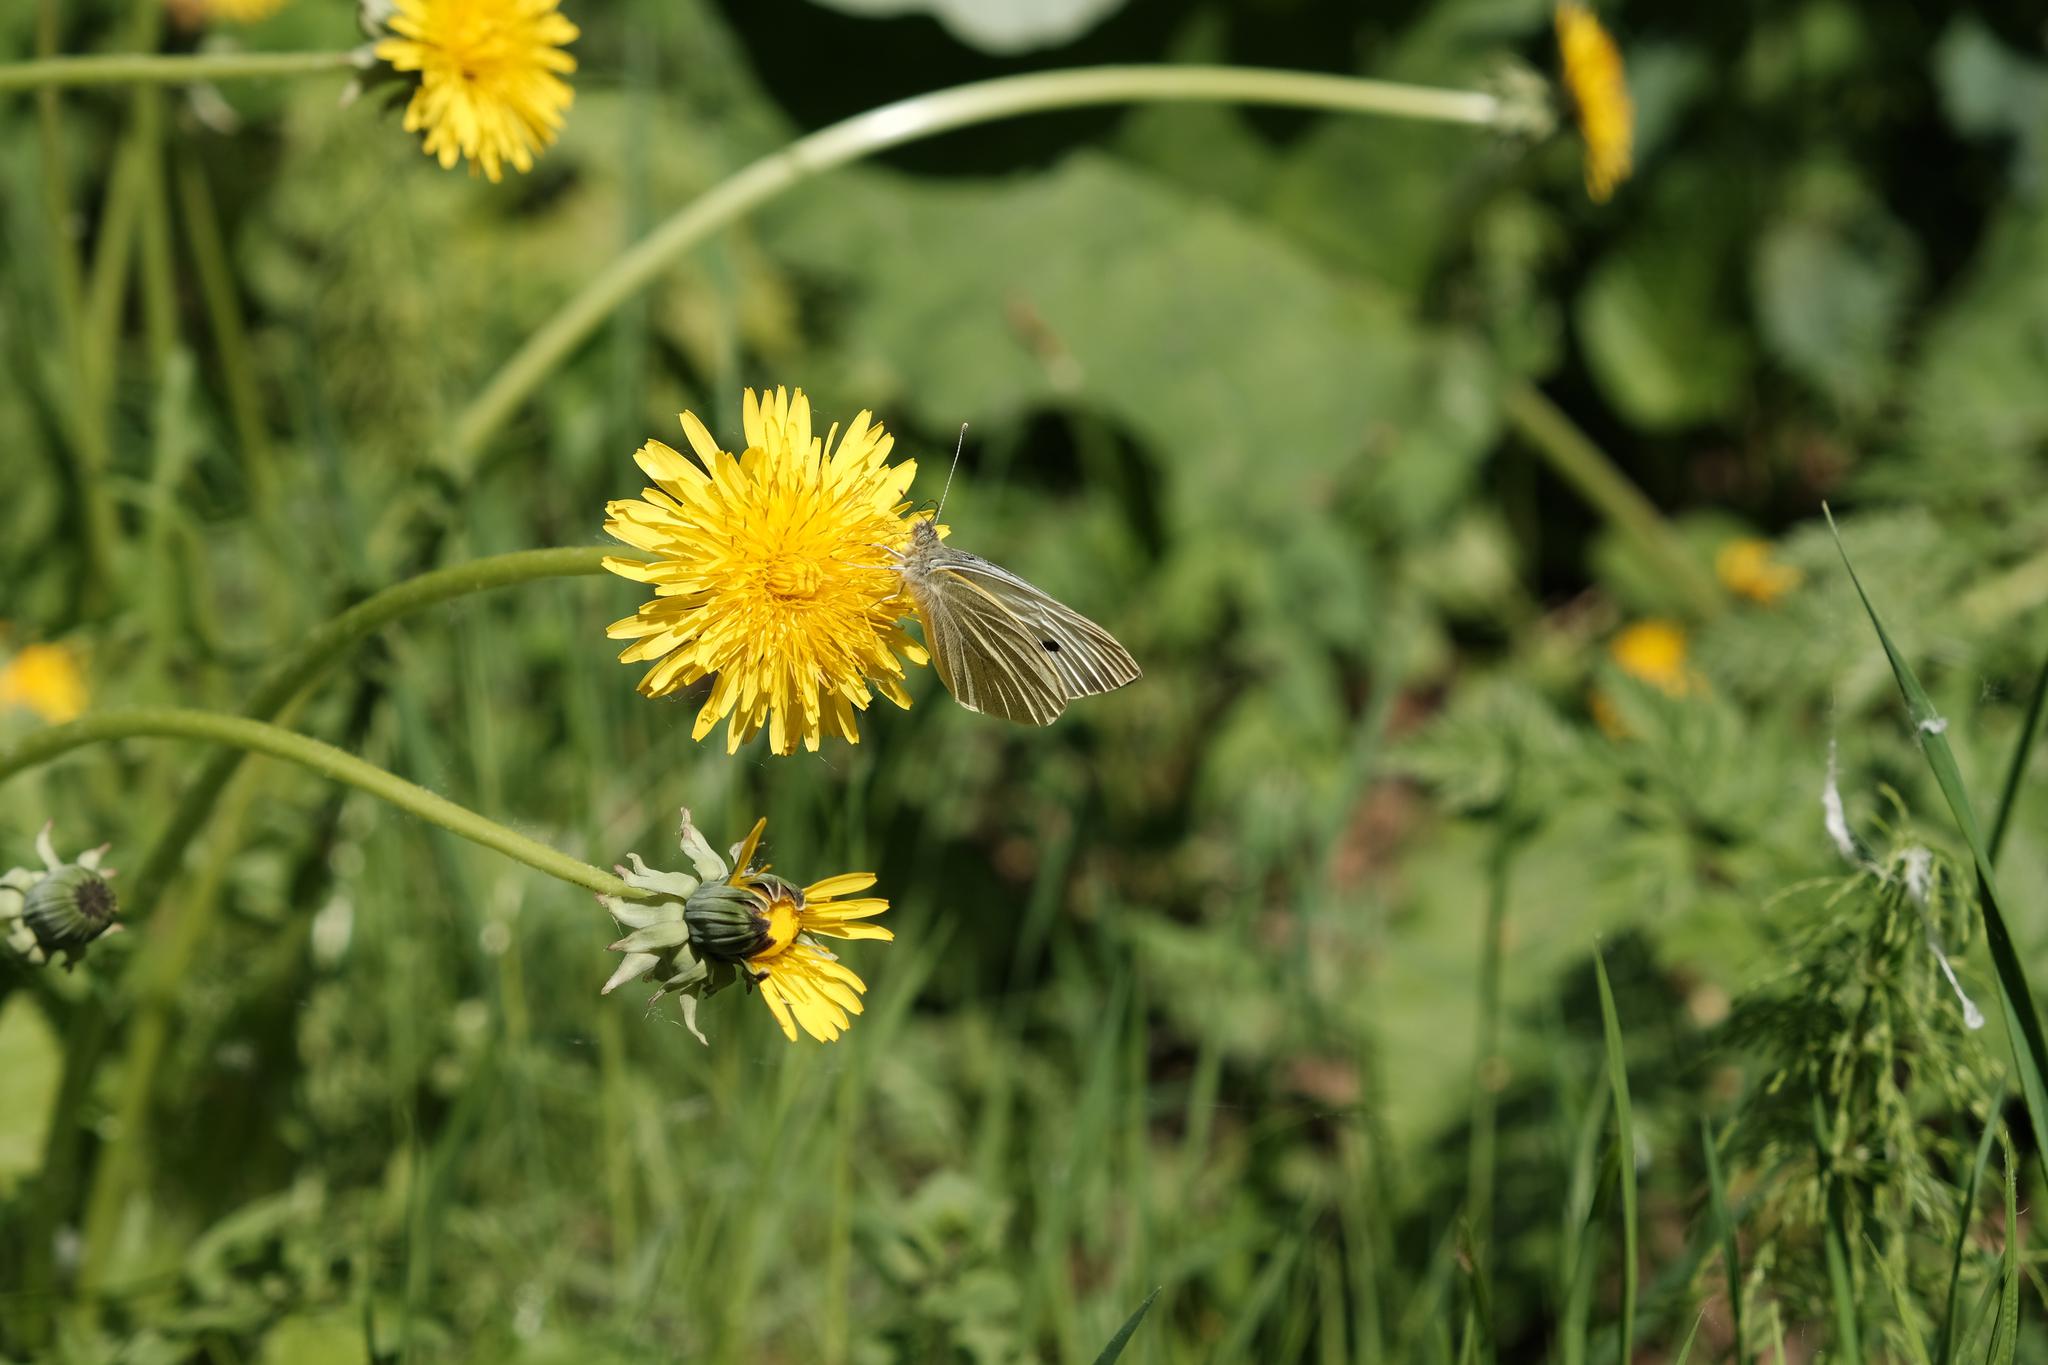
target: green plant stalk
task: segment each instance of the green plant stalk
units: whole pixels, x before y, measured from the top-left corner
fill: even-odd
[[[161,381],[176,339],[176,292],[171,276],[171,228],[165,177],[164,101],[161,89],[145,85],[133,90],[133,135],[140,163],[141,227],[140,250],[144,330],[151,376]],[[130,43],[137,52],[152,53],[161,42],[165,8],[160,0],[134,0],[134,35]]]
[[[1471,1123],[1472,1136],[1468,1154],[1467,1211],[1476,1274],[1482,1275],[1491,1251],[1496,1151],[1497,1094],[1489,1082],[1498,1049],[1505,925],[1512,855],[1518,834],[1509,811],[1502,810],[1488,869],[1488,897],[1482,930],[1477,1055],[1473,1085]]]
[[[1848,1253],[1848,1239],[1839,1180],[1818,1089],[1811,1097],[1815,1163],[1824,1181],[1827,1222],[1825,1230],[1825,1258],[1836,1322],[1835,1352],[1846,1365],[1861,1365],[1862,1358],[1854,1277]]]
[[[1635,1161],[1635,1138],[1622,1030],[1603,956],[1596,947],[1594,955],[1617,1136],[1617,1166],[1621,1195],[1623,1222],[1622,1306],[1619,1362],[1624,1365],[1632,1361],[1638,1288],[1638,1206]]]
[[[1957,1215],[1957,1231],[1952,1244],[1950,1272],[1935,1365],[1951,1365],[1960,1337],[1957,1329],[1961,1303],[1961,1279],[1978,1191],[1986,1173],[1991,1149],[2003,1130],[2000,1117],[2009,1087],[2009,1079],[2002,1082],[1989,1109],[1968,1180],[1962,1188]]]
[[[248,483],[261,503],[275,487],[275,472],[252,355],[214,199],[203,170],[193,155],[179,157],[176,178],[182,217],[221,369],[227,402]]]
[[[1731,1217],[1715,1139],[1704,1119],[1700,1127],[1704,1161],[1709,1182],[1710,1204],[1714,1226],[1720,1240],[1730,1314],[1735,1365],[1748,1365],[1749,1355],[1746,1336],[1743,1329],[1741,1259],[1735,1219]]]
[[[310,687],[350,648],[397,619],[452,599],[505,586],[552,578],[600,573],[603,560],[621,551],[597,545],[514,552],[428,572],[384,589],[334,617],[307,635],[259,684],[241,711],[249,719],[268,722]],[[225,749],[211,757],[185,787],[166,824],[124,889],[126,912],[132,919],[146,916],[163,893],[189,845],[207,819],[220,792],[246,756],[238,749]]]
[[[2045,659],[2035,681],[1993,818],[1988,845],[1989,858],[1994,864],[1998,861],[2036,734],[2039,730],[2044,704],[2048,699],[2048,659]]]
[[[1659,511],[1568,416],[1531,384],[1516,380],[1502,394],[1503,411],[1514,430],[1532,445],[1549,466],[1661,571],[1695,614],[1708,620],[1726,610],[1726,596],[1714,576],[1694,557]]]
[[[0,92],[102,86],[177,85],[228,80],[285,77],[363,69],[368,63],[356,50],[288,53],[205,53],[183,54],[128,53],[78,56],[50,56],[24,62],[0,64]]]
[[[109,443],[103,408],[90,378],[83,259],[70,230],[71,207],[65,169],[60,102],[55,89],[38,94],[38,122],[47,226],[60,343],[69,361],[69,423],[74,473],[81,512],[83,552],[87,567],[87,599],[94,607],[111,598],[116,584],[115,551],[119,531],[112,498],[103,475],[109,463]],[[57,0],[40,0],[36,39],[39,58],[54,53],[60,24]]]
[[[259,753],[297,764],[330,779],[350,785],[450,832],[563,881],[601,895],[640,899],[644,894],[613,875],[546,846],[334,746],[271,724],[215,712],[169,708],[137,708],[92,713],[78,720],[39,731],[0,752],[0,781],[85,745],[132,737],[190,738]]]
[[[1111,104],[1198,102],[1296,107],[1490,127],[1500,126],[1513,113],[1493,94],[1271,69],[1189,65],[1185,66],[1107,66],[1025,74],[965,84],[880,106],[815,131],[746,166],[679,210],[609,265],[530,336],[456,418],[444,457],[459,475],[473,467],[485,444],[533,390],[614,312],[692,247],[765,202],[828,170],[948,131],[1038,112]]]

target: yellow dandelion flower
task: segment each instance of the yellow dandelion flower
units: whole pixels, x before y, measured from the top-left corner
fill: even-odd
[[[1730,591],[1764,605],[1770,605],[1803,582],[1803,574],[1798,568],[1776,561],[1770,542],[1754,538],[1742,538],[1725,543],[1716,553],[1715,570],[1718,578]]]
[[[77,718],[87,707],[88,691],[81,663],[75,651],[58,644],[31,644],[22,649],[0,669],[0,707],[17,706],[31,710],[49,724],[60,724]]]
[[[395,0],[397,11],[387,23],[391,35],[376,43],[374,54],[400,72],[417,72],[420,80],[403,117],[406,132],[425,131],[424,152],[436,156],[445,170],[464,157],[493,182],[501,181],[507,160],[521,173],[531,170],[535,154],[553,142],[574,92],[560,76],[576,70],[575,59],[562,48],[579,37],[579,29],[557,10],[558,0]]]
[[[1634,111],[1622,59],[1616,44],[1591,11],[1576,0],[1565,0],[1556,7],[1554,18],[1565,83],[1585,147],[1584,176],[1589,198],[1604,203],[1631,173]]]
[[[680,418],[697,463],[652,439],[635,456],[656,487],[607,505],[606,533],[655,556],[652,562],[608,558],[605,568],[654,588],[656,598],[608,628],[610,637],[635,641],[620,654],[621,662],[654,662],[637,686],[645,696],[663,696],[711,675],[717,679],[692,728],[699,741],[727,716],[729,752],[766,726],[773,752],[816,751],[826,728],[857,744],[856,716],[878,692],[902,708],[910,705],[902,659],[924,664],[929,656],[898,623],[906,613],[887,550],[905,543],[906,494],[916,462],[887,463],[894,440],[862,410],[835,445],[836,424],[821,441],[814,434],[806,395],[778,389],[772,394],[744,393],[745,452],[738,456],[722,451],[693,413]]]
[[[1609,643],[1609,655],[1623,672],[1674,697],[1685,696],[1701,685],[1701,680],[1688,667],[1688,639],[1682,627],[1668,620],[1650,619],[1631,624]]]
[[[758,874],[736,875],[734,885],[747,884],[763,902],[765,943],[745,959],[747,971],[788,1040],[796,1041],[798,1027],[820,1042],[835,1041],[850,1025],[850,1017],[863,1012],[864,981],[818,941],[819,937],[891,940],[892,931],[864,921],[887,910],[887,900],[855,895],[870,888],[877,878],[871,873],[845,873],[797,889],[779,879]],[[746,846],[749,856],[762,828],[758,823]]]

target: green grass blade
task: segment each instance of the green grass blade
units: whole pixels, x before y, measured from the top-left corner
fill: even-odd
[[[1625,1365],[1632,1360],[1638,1287],[1637,1247],[1638,1243],[1635,1141],[1621,1029],[1604,960],[1596,947],[1594,955],[1604,1027],[1609,1074],[1617,1129],[1618,1168],[1622,1201],[1624,1257],[1622,1269],[1623,1289],[1620,1362]]]
[[[1999,857],[2020,786],[2048,695],[2048,659],[2044,659],[2042,667],[2036,678],[1994,815],[1988,847],[1990,860],[1995,864]]]
[[[1975,816],[1941,720],[1914,673],[1893,642],[1857,576],[1829,511],[1823,506],[1845,566],[1889,660],[1929,765],[1975,860],[1986,941],[1993,961],[2008,1031],[2044,1175],[2048,1175],[2048,1045],[2036,1003],[2002,912],[1990,851]]]
[[[1857,1305],[1848,1254],[1848,1243],[1839,1190],[1833,1171],[1833,1160],[1828,1145],[1826,1121],[1818,1094],[1811,1097],[1816,1160],[1826,1182],[1827,1225],[1825,1239],[1826,1262],[1837,1329],[1837,1358],[1849,1365],[1860,1365],[1862,1360]]]
[[[1162,1286],[1154,1289],[1113,1335],[1095,1359],[1094,1365],[1114,1365],[1162,1290]]]
[[[1687,1365],[1691,1355],[1698,1333],[1707,1309],[1702,1306],[1684,1340],[1675,1361],[1675,1365]]]
[[[1990,1365],[2013,1365],[2017,1346],[2019,1303],[2019,1247],[2022,1234],[2017,1220],[2016,1177],[2017,1162],[2010,1140],[2001,1129],[2001,1144],[2003,1149],[2006,1231],[1999,1296],[1998,1318],[1987,1360]]]
[[[1747,1341],[1743,1330],[1741,1261],[1735,1225],[1730,1215],[1715,1139],[1703,1121],[1701,1135],[1709,1186],[1711,1212],[1721,1244],[1728,1290],[1736,1365],[1748,1365]]]
[[[1895,1316],[1908,1350],[1912,1365],[1932,1365],[1924,1340],[1913,1322],[1914,1308],[1910,1293],[1899,1270],[1867,1236],[1865,1242],[1884,1280],[1894,1305]]]
[[[1976,1196],[1987,1169],[1991,1149],[2001,1130],[2000,1116],[2006,1095],[2006,1084],[2002,1082],[1991,1106],[1977,1149],[1967,1184],[1963,1187],[1961,1206],[1958,1212],[1958,1225],[1952,1249],[1951,1272],[1936,1360],[1938,1365],[1951,1365],[1958,1342],[1957,1323],[1962,1272]]]

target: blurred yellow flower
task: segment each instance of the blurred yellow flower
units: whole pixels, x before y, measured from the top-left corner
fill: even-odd
[[[1584,176],[1589,198],[1604,203],[1631,173],[1634,113],[1623,62],[1616,44],[1590,10],[1575,0],[1565,0],[1556,7],[1554,18],[1565,83],[1585,147]]]
[[[54,644],[31,644],[18,651],[0,670],[0,707],[19,706],[32,711],[52,725],[74,720],[88,705],[88,690],[78,656],[70,647]]]
[[[1716,553],[1715,570],[1718,578],[1731,592],[1768,606],[1798,586],[1804,579],[1799,568],[1776,561],[1770,542],[1754,538],[1742,538],[1725,543]]]
[[[174,0],[174,8],[185,11],[196,10],[200,17],[242,24],[255,23],[271,16],[283,7],[285,0]]]
[[[907,709],[903,657],[922,665],[928,654],[898,623],[905,612],[887,550],[905,543],[904,500],[916,462],[886,463],[894,440],[862,410],[835,447],[836,424],[822,441],[814,436],[806,395],[778,389],[771,395],[744,393],[744,454],[724,453],[693,413],[680,415],[698,464],[658,441],[647,441],[635,458],[655,484],[639,498],[608,503],[606,533],[657,557],[652,561],[607,559],[608,570],[655,588],[655,599],[607,629],[611,638],[635,640],[620,656],[622,662],[656,661],[637,686],[645,696],[663,696],[713,674],[717,681],[696,719],[692,738],[700,740],[727,715],[729,752],[766,726],[775,754],[817,749],[826,728],[857,744],[856,710],[865,710],[875,691]]]
[[[576,70],[575,58],[562,49],[580,36],[577,27],[557,11],[558,0],[395,0],[396,12],[387,23],[391,35],[378,42],[373,52],[399,72],[419,72],[420,83],[405,111],[404,128],[409,132],[425,130],[424,150],[449,169],[463,156],[493,182],[501,181],[507,160],[521,173],[531,170],[534,154],[553,142],[574,91],[559,76]]]
[[[1621,631],[1609,644],[1609,655],[1623,672],[1674,697],[1682,697],[1701,686],[1701,680],[1688,667],[1688,642],[1684,630],[1674,622],[1654,618],[1635,623]]]

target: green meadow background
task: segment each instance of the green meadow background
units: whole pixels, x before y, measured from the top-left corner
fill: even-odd
[[[1088,1361],[1156,1288],[1126,1362],[1676,1361],[1780,1361],[2048,1359],[2028,1206],[2044,1193],[1961,839],[1824,522],[1824,498],[1875,606],[1930,695],[1982,819],[2022,754],[1998,877],[2020,962],[2048,971],[2048,810],[2024,725],[2048,627],[2048,31],[2028,2],[1606,6],[1637,102],[1637,174],[1604,206],[1588,202],[1570,132],[1540,143],[1392,119],[1181,106],[1040,115],[945,136],[806,183],[691,254],[613,317],[471,461],[450,458],[449,424],[526,335],[664,216],[789,137],[888,100],[989,75],[1106,62],[1239,62],[1476,88],[1512,65],[1555,73],[1550,9],[1531,0],[1128,2],[1031,51],[983,51],[931,17],[787,0],[567,0],[582,33],[567,129],[532,172],[497,185],[435,167],[379,96],[341,108],[339,75],[167,92],[151,115],[120,89],[66,93],[49,136],[33,96],[0,94],[0,650],[59,640],[81,652],[94,705],[240,706],[268,663],[348,604],[419,571],[527,547],[596,545],[604,501],[639,491],[631,452],[689,408],[735,445],[743,386],[802,385],[824,422],[874,410],[935,499],[959,423],[971,423],[946,517],[959,537],[1113,628],[1146,676],[1034,733],[962,711],[919,669],[912,710],[871,709],[858,744],[785,759],[689,741],[695,699],[642,700],[602,628],[637,605],[637,586],[597,576],[502,589],[404,620],[352,654],[287,721],[587,861],[677,863],[677,807],[725,844],[764,814],[778,873],[878,872],[896,942],[851,945],[869,1008],[840,1043],[794,1045],[738,990],[705,1005],[706,1048],[634,987],[600,998],[616,931],[589,896],[292,767],[250,762],[159,905],[70,974],[0,962],[0,1359],[83,1361]],[[206,750],[141,739],[87,748],[0,785],[0,867],[32,863],[35,831],[137,862]],[[1688,587],[1557,472],[1586,441],[1656,508],[1655,542],[1710,569],[1729,541],[1761,536],[1801,582],[1771,603]],[[286,51],[358,42],[350,4],[300,0],[232,42]],[[1690,648],[1678,696],[1619,669],[1607,644],[1643,619],[1675,622]],[[132,48],[136,5],[44,4],[66,52]],[[94,355],[60,344],[54,232],[87,257]],[[115,508],[112,576],[93,575],[81,527],[88,483]],[[39,6],[0,5],[0,61],[34,54]],[[1822,823],[1830,762],[1865,870],[1845,860]],[[1929,939],[1991,1024],[1968,1030]],[[8,709],[0,745],[43,723]]]

